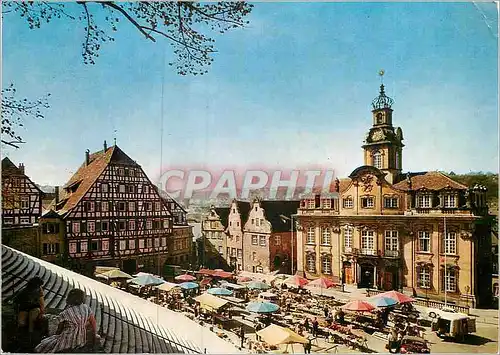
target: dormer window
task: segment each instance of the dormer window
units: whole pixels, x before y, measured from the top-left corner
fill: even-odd
[[[384,197],[384,207],[387,208],[397,208],[398,206],[398,198],[396,197]]]
[[[432,206],[432,196],[429,194],[422,194],[418,196],[417,200],[418,204],[418,208],[431,208]]]
[[[353,208],[353,199],[350,197],[348,197],[343,199],[343,208]]]
[[[373,154],[373,166],[376,168],[381,169],[382,167],[382,156],[381,152],[378,151]]]
[[[324,199],[322,202],[322,208],[327,209],[331,209],[331,200],[329,199]]]
[[[315,207],[315,200],[311,199],[309,200],[307,200],[307,208],[310,209],[314,209]]]
[[[456,208],[457,206],[457,196],[453,194],[447,194],[443,196],[443,207],[446,208]]]
[[[375,203],[374,198],[373,196],[366,196],[361,198],[361,207],[364,208],[374,208]]]

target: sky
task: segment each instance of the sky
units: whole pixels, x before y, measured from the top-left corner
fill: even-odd
[[[101,151],[104,139],[111,145],[115,137],[118,146],[141,165],[153,181],[163,169],[179,166],[201,167],[260,166],[289,168],[311,165],[334,169],[338,176],[346,176],[363,163],[361,144],[372,123],[371,102],[378,94],[380,82],[378,71],[384,68],[386,93],[394,99],[393,124],[402,128],[404,137],[403,166],[404,171],[442,170],[463,173],[474,171],[498,171],[498,16],[494,3],[257,3],[248,18],[249,26],[214,36],[217,51],[209,73],[203,76],[179,76],[166,62],[173,57],[168,40],[149,42],[128,23],[120,21],[113,43],[104,43],[94,66],[83,64],[81,48],[85,35],[84,24],[64,19],[56,19],[36,30],[30,30],[23,18],[13,12],[3,16],[2,85],[15,84],[19,95],[33,99],[51,93],[44,120],[27,119],[19,132],[27,143],[19,149],[2,147],[2,156],[8,156],[15,164],[24,163],[27,175],[40,185],[64,185],[85,159],[85,150]]]

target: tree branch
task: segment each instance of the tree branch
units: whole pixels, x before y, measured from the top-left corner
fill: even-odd
[[[87,22],[87,32],[86,39],[84,47],[84,52],[86,53],[88,50],[88,46],[90,35],[90,25],[91,27],[90,17],[89,13],[88,8],[85,2],[82,2],[82,7],[83,5],[86,14]]]
[[[15,148],[19,148],[19,146],[15,144],[23,144],[27,142],[19,141],[6,141],[2,139],[1,142],[4,144],[11,146]]]
[[[177,43],[196,51],[202,51],[202,49],[191,46],[163,32],[150,27],[145,26],[141,26],[142,29],[156,33],[169,39]],[[208,50],[209,53],[216,53],[217,51],[212,50]]]
[[[145,35],[146,38],[152,40],[150,41],[156,42],[155,38],[148,34],[140,24],[132,17],[121,7],[117,5],[112,2],[100,2],[102,5],[110,7],[118,11],[130,21],[141,33]]]
[[[239,22],[230,20],[225,18],[220,18],[212,14],[209,14],[203,11],[198,7],[193,5],[193,3],[188,1],[189,2],[182,2],[184,5],[197,12],[203,16],[209,19],[210,19],[223,22],[230,23],[243,27],[244,23]],[[223,13],[225,12],[221,12],[219,13]]]

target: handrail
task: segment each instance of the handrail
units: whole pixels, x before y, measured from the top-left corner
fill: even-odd
[[[100,301],[100,309],[102,314],[106,314],[111,317],[120,319],[120,321],[139,329],[147,333],[173,344],[178,347],[186,350],[190,353],[195,353],[199,354],[202,353],[198,350],[193,349],[176,341],[167,338],[154,332],[118,316],[109,312],[104,310],[104,305]],[[42,288],[47,291],[63,297],[66,295],[50,289],[44,285],[42,285]],[[10,271],[2,270],[2,273],[6,273],[18,279],[26,279]],[[103,323],[101,320],[100,327],[98,333],[100,334],[104,334],[103,327]],[[15,292],[6,298],[7,301],[14,296]],[[36,277],[37,275],[32,276]]]

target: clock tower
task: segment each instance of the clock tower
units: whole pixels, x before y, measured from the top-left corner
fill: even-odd
[[[379,95],[372,101],[372,114],[373,124],[366,136],[363,147],[364,151],[364,165],[370,165],[377,168],[386,174],[386,179],[390,184],[395,183],[402,170],[402,160],[403,136],[401,128],[394,128],[392,122],[392,106],[394,102],[392,98],[386,96],[384,85],[381,83]]]

